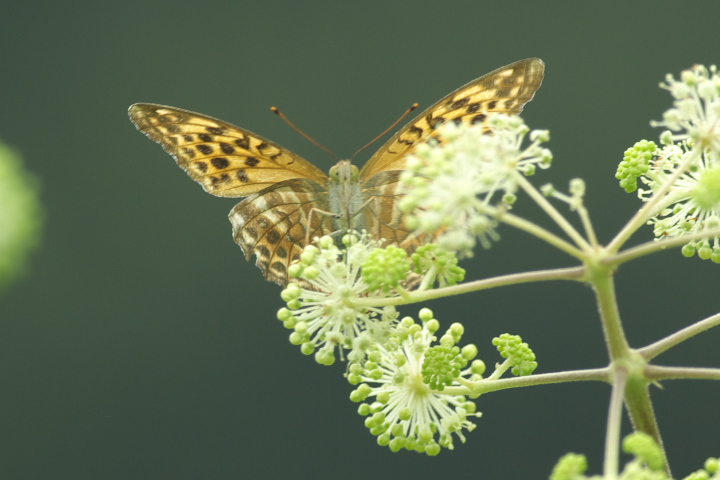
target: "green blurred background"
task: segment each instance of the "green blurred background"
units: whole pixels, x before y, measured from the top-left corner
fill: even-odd
[[[135,130],[125,112],[132,102],[156,102],[201,112],[239,125],[274,140],[327,169],[334,162],[268,112],[275,104],[308,132],[341,156],[348,156],[381,131],[416,100],[424,107],[471,79],[519,59],[537,55],[547,63],[545,83],[523,114],[530,127],[551,129],[555,164],[535,178],[566,190],[569,179],[582,175],[588,182],[587,203],[601,239],[608,241],[640,204],[618,187],[613,175],[624,150],[641,138],[656,139],[659,131],[648,126],[670,106],[670,95],[656,86],[666,76],[698,63],[720,63],[719,2],[502,2],[464,1],[149,2],[133,0],[111,3],[72,0],[7,4],[0,22],[0,138],[23,153],[28,168],[40,178],[47,215],[45,237],[28,275],[0,297],[0,478],[9,479],[463,478],[546,478],[558,458],[569,450],[588,454],[592,472],[600,472],[609,387],[602,384],[570,384],[500,392],[476,401],[484,415],[466,442],[436,458],[379,448],[357,414],[340,366],[320,367],[287,342],[288,332],[273,318],[281,304],[278,285],[267,283],[232,241],[227,214],[235,201],[211,197],[189,179],[161,149]],[[591,290],[578,284],[558,283],[511,287],[428,304],[445,327],[455,320],[466,323],[465,341],[475,343],[488,364],[497,360],[489,340],[502,332],[518,333],[537,351],[541,372],[603,366],[607,359]],[[618,271],[619,302],[632,346],[642,346],[719,310],[720,265],[682,258],[677,250],[634,262]],[[705,457],[720,454],[717,382],[675,381],[653,390],[657,414],[677,477],[699,468]],[[501,228],[503,241],[464,264],[471,278],[574,264],[570,259],[510,228]],[[659,363],[720,367],[720,332],[715,329],[660,357]],[[551,228],[551,224],[523,197],[515,210]],[[646,241],[652,235],[647,227],[631,243]],[[416,316],[418,305],[401,311]]]

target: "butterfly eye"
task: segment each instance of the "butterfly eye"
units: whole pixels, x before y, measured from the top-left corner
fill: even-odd
[[[350,165],[350,178],[353,182],[354,181],[358,180],[359,176],[359,172],[358,168],[354,165]]]
[[[329,171],[329,177],[332,179],[336,181],[339,180],[339,170],[338,165],[334,165]]]

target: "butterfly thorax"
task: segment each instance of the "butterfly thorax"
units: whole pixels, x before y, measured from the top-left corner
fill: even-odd
[[[334,216],[333,224],[335,231],[344,232],[351,230],[363,230],[363,216],[358,214],[364,206],[362,191],[358,168],[351,164],[350,160],[341,160],[329,170],[328,190],[329,212]]]

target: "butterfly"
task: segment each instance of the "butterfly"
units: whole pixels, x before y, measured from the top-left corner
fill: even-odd
[[[129,107],[129,117],[137,128],[173,156],[180,167],[209,193],[223,197],[247,197],[235,206],[229,214],[234,237],[248,260],[255,253],[257,264],[266,279],[284,286],[288,283],[288,266],[297,259],[308,242],[318,236],[335,235],[351,230],[368,232],[375,239],[385,239],[384,245],[397,245],[412,253],[420,245],[432,241],[434,235],[410,231],[396,204],[400,197],[399,180],[408,156],[418,144],[437,137],[436,130],[441,123],[448,121],[471,124],[485,124],[488,113],[518,114],[533,97],[543,80],[544,64],[540,59],[530,58],[507,65],[470,82],[441,99],[402,128],[381,147],[360,170],[348,160],[340,160],[327,174],[300,156],[252,132],[211,117],[177,108],[155,104],[139,103]]]

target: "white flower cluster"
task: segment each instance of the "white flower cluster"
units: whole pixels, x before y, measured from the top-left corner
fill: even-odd
[[[674,106],[663,114],[663,122],[654,122],[655,126],[665,126],[674,133],[665,134],[671,142],[688,140],[693,144],[699,143],[701,148],[713,152],[716,161],[720,147],[720,78],[714,65],[708,69],[702,65],[696,65],[691,69],[682,72],[679,81],[669,74],[661,87],[667,89],[674,98]]]
[[[340,249],[329,235],[319,239],[316,246],[310,245],[305,248],[300,261],[290,267],[290,276],[302,278],[306,287],[291,282],[281,294],[288,307],[280,310],[277,317],[294,330],[290,338],[292,343],[301,345],[305,354],[315,353],[317,361],[322,364],[332,364],[335,360],[334,352],[338,348],[342,356],[344,349],[355,348],[357,343],[367,339],[368,335],[384,335],[396,320],[395,310],[373,307],[362,301],[373,295],[361,275],[361,265],[378,243],[367,235],[358,236],[349,234],[343,238],[344,249]]]
[[[372,289],[364,279],[364,270],[371,270],[370,278],[377,281],[377,273],[389,258],[394,265],[397,247],[389,247],[383,251],[368,234],[345,234],[341,249],[329,235],[304,249],[299,262],[290,267],[289,274],[300,279],[300,283],[290,283],[281,295],[287,306],[278,312],[278,318],[294,332],[290,335],[291,343],[301,345],[304,354],[314,354],[317,362],[326,365],[334,364],[338,350],[342,359],[347,358],[349,365],[347,372],[348,382],[359,386],[350,398],[357,402],[365,402],[370,396],[376,400],[361,405],[359,412],[366,417],[366,424],[379,443],[395,451],[403,449],[436,455],[444,448],[453,449],[454,436],[464,441],[463,430],[472,431],[476,426],[470,419],[477,416],[475,404],[462,395],[441,393],[445,386],[462,387],[459,376],[471,380],[480,380],[485,368],[481,361],[472,359],[478,354],[475,345],[468,345],[461,349],[457,345],[464,330],[460,324],[454,324],[435,346],[439,323],[428,308],[421,311],[422,326],[407,317],[399,322],[394,307],[373,307],[374,302],[394,294],[383,288]]]
[[[547,168],[553,158],[548,150],[539,145],[548,139],[547,131],[534,131],[530,133],[531,144],[523,150],[522,143],[529,130],[520,117],[510,117],[500,114],[489,117],[490,133],[482,126],[457,125],[451,121],[438,128],[438,140],[417,147],[414,155],[408,159],[407,170],[401,177],[405,195],[400,203],[401,210],[410,214],[409,227],[436,234],[438,243],[445,248],[469,256],[477,238],[487,248],[491,240],[497,238],[495,215],[499,208],[508,208],[514,201],[520,175],[532,175],[537,167]]]
[[[470,420],[481,415],[476,409],[475,404],[462,395],[446,395],[428,385],[424,367],[432,345],[437,339],[435,334],[440,325],[429,309],[424,309],[419,313],[423,324],[418,324],[408,317],[402,320],[395,334],[390,341],[374,346],[363,364],[357,363],[350,366],[348,377],[351,383],[359,385],[351,396],[352,401],[363,402],[358,411],[367,417],[365,424],[373,435],[378,436],[378,443],[395,451],[402,449],[411,450],[436,456],[442,448],[454,449],[453,435],[465,442],[463,430],[472,431],[477,426]],[[464,329],[457,323],[440,340],[440,344],[446,346],[446,351],[459,340]],[[485,365],[477,360],[471,366],[456,373],[472,380],[480,379]],[[477,347],[469,345],[456,354],[464,365],[477,354]],[[457,386],[463,385],[456,379],[448,385]]]
[[[655,237],[660,238],[694,235],[696,239],[688,243],[683,249],[683,255],[692,256],[697,253],[699,257],[720,263],[720,239],[717,234],[720,227],[720,77],[713,65],[709,70],[703,66],[697,66],[683,72],[677,81],[670,74],[661,86],[670,91],[675,100],[672,108],[665,112],[663,121],[653,124],[669,128],[661,135],[662,149],[649,142],[644,142],[645,162],[640,162],[639,179],[647,188],[638,189],[639,198],[647,202],[656,195],[661,195],[655,213],[648,223],[653,225]],[[698,234],[714,229],[715,234],[698,240]],[[639,142],[634,148],[641,151]]]

